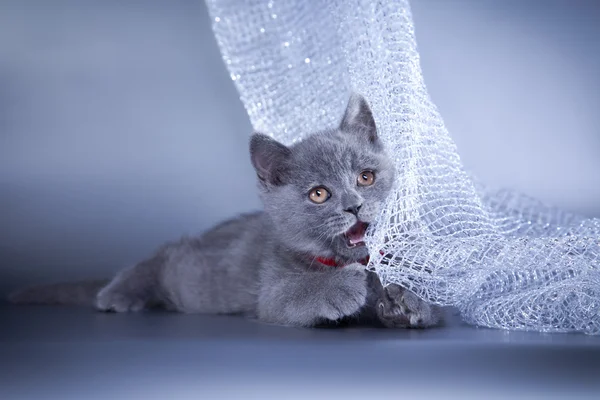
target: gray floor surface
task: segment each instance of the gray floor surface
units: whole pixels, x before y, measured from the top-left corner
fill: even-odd
[[[158,312],[124,315],[98,313],[84,308],[40,306],[32,307],[0,305],[0,399],[44,399],[231,398],[345,398],[576,398],[600,398],[600,338],[578,334],[548,334],[494,330],[465,326],[453,312],[447,312],[445,327],[427,330],[388,330],[360,327],[301,329],[266,325],[238,317],[187,315]]]

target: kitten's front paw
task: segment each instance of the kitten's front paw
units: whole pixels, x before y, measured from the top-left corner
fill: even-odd
[[[393,284],[388,286],[384,290],[384,294],[380,300],[376,304],[377,310],[377,314],[381,322],[388,328],[424,328],[437,325],[440,321],[440,315],[439,308],[424,301],[414,294],[398,285]]]
[[[356,315],[365,304],[367,293],[366,272],[363,265],[357,263],[344,267],[344,270],[340,271],[339,280],[334,281],[331,286],[324,293],[324,299],[320,313],[322,317],[328,320],[335,321],[347,316]]]
[[[141,311],[145,306],[145,302],[141,299],[135,296],[121,293],[113,288],[109,285],[101,290],[97,295],[96,300],[96,309],[103,311],[109,311],[122,313],[123,312],[134,312]]]

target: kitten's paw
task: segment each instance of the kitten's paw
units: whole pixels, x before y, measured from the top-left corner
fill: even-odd
[[[439,308],[424,301],[413,293],[397,285],[393,284],[388,286],[384,290],[384,294],[380,300],[376,304],[377,310],[377,314],[381,322],[388,328],[424,328],[437,325],[440,321],[440,313]]]
[[[135,312],[143,310],[145,306],[145,301],[138,297],[118,292],[118,291],[108,286],[101,290],[97,295],[95,304],[97,309],[103,311],[109,311],[121,313],[126,312]]]
[[[347,316],[356,315],[365,304],[367,295],[366,272],[363,265],[357,264],[358,266],[352,265],[345,267],[338,280],[332,283],[331,287],[326,288],[320,314],[324,319],[335,321]]]

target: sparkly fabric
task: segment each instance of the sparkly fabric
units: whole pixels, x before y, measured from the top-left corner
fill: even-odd
[[[407,1],[346,0],[276,1],[207,0],[215,34],[225,62],[255,129],[290,144],[309,133],[338,123],[351,90],[363,94],[370,103],[382,139],[395,160],[398,176],[395,189],[377,223],[368,233],[367,244],[371,250],[369,267],[378,273],[384,284],[397,283],[435,304],[458,306],[465,321],[479,326],[552,332],[578,331],[593,334],[600,334],[600,220],[583,218],[554,209],[512,191],[492,191],[475,182],[463,169],[457,150],[428,94],[422,78],[410,9]]]

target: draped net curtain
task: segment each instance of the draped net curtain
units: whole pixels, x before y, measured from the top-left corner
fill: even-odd
[[[405,286],[423,298],[438,304],[457,306],[464,320],[473,324],[498,328],[600,334],[600,220],[586,219],[548,207],[535,200],[511,191],[493,191],[476,182],[463,168],[456,148],[423,82],[409,1],[343,0],[278,1],[258,0],[206,0],[213,23],[213,28],[227,68],[255,129],[288,144],[300,140],[307,134],[337,124],[351,92],[362,93],[370,103],[382,140],[395,161],[398,177],[384,211],[368,234],[367,243],[371,252],[370,269],[376,271],[384,284],[396,283]]]

